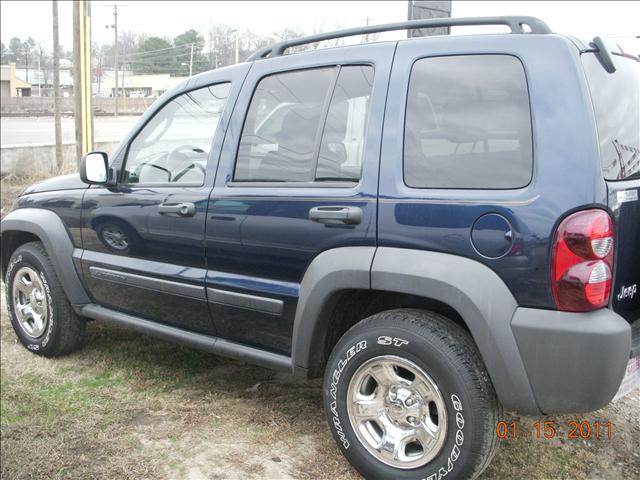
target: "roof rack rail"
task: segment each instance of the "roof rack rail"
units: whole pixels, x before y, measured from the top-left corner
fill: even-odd
[[[540,19],[528,16],[499,16],[493,17],[444,18],[432,19],[422,19],[403,22],[352,28],[301,37],[277,43],[259,50],[249,57],[247,61],[253,61],[270,57],[280,56],[284,54],[285,50],[291,47],[344,37],[400,30],[407,30],[421,28],[448,27],[455,26],[505,25],[511,28],[511,33],[516,34],[530,33],[535,34],[548,34],[552,33],[549,27]],[[528,26],[530,30],[525,30],[524,26]]]

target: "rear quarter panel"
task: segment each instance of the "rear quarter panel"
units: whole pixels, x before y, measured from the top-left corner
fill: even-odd
[[[600,172],[597,141],[593,132],[595,128],[586,82],[579,60],[579,51],[569,40],[557,35],[489,35],[468,37],[440,37],[400,42],[396,52],[388,96],[381,158],[378,238],[379,245],[446,252],[474,259],[493,269],[505,282],[520,305],[543,308],[555,308],[550,286],[550,245],[555,226],[569,211],[591,205],[606,205],[606,188]],[[534,163],[532,180],[527,187],[511,190],[420,189],[408,187],[404,182],[402,169],[405,112],[408,86],[412,66],[417,59],[434,56],[471,54],[503,54],[518,57],[524,68],[530,97]],[[500,259],[485,258],[474,249],[471,240],[471,229],[477,218],[488,213],[497,213],[507,218],[513,227],[514,241],[512,250]]]

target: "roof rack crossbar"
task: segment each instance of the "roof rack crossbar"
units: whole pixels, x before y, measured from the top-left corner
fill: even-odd
[[[552,33],[549,27],[540,19],[528,16],[499,16],[493,17],[444,18],[432,19],[423,19],[394,23],[353,28],[306,36],[280,42],[257,51],[249,57],[248,61],[254,61],[260,59],[283,55],[287,48],[350,36],[378,33],[389,31],[442,27],[462,26],[499,25],[508,26],[513,34],[522,34],[526,33],[539,34],[548,34]],[[524,26],[528,26],[530,30],[525,30]]]

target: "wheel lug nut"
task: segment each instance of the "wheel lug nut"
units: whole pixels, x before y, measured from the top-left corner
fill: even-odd
[[[408,416],[410,417],[407,417],[407,421],[412,424],[415,423],[416,419],[416,418],[412,416]]]
[[[408,406],[412,406],[414,402],[413,401],[411,398],[408,398],[406,401],[406,405]]]

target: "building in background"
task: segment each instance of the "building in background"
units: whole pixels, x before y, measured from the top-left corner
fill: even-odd
[[[16,63],[11,63],[8,65],[2,65],[0,73],[0,96],[4,97],[29,96],[31,95],[31,85],[20,78],[17,77],[16,72]]]
[[[167,74],[134,75],[127,71],[122,77],[122,73],[119,79],[119,95],[129,97],[158,97],[171,88],[184,80],[187,77],[178,77]],[[115,89],[115,77],[107,71],[101,81],[99,90],[94,82],[94,92],[96,96],[108,97],[113,96]]]
[[[434,1],[418,0],[408,0],[408,20],[443,18],[451,17],[451,0]],[[409,38],[426,36],[441,35],[446,35],[450,34],[450,27],[437,27],[439,28],[419,29],[414,29],[406,31]]]
[[[16,68],[16,73],[18,77],[23,79],[32,85],[32,94],[36,95],[37,86],[41,87],[42,96],[47,96],[52,95],[53,83],[53,68],[51,64],[43,65],[39,71],[32,62],[31,68],[27,70],[25,67],[18,64]],[[60,83],[62,92],[70,92],[72,95],[73,79],[73,66],[72,62],[66,59],[60,59]]]

